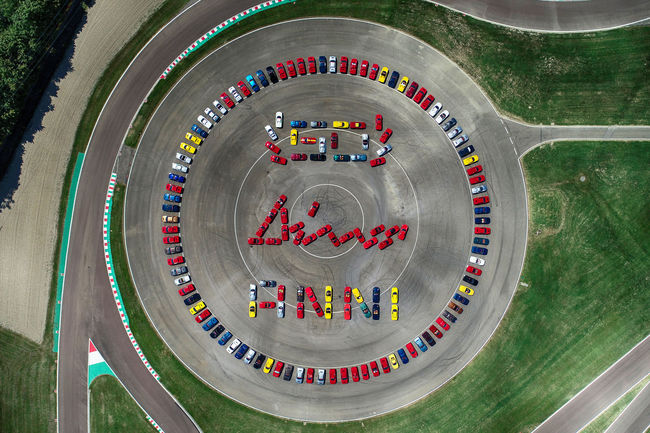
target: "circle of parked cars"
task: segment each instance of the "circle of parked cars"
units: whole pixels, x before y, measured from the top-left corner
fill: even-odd
[[[212,104],[219,115],[208,106],[185,135],[178,148],[187,153],[176,152],[163,195],[162,235],[171,275],[180,295],[197,323],[230,354],[259,370],[290,381],[295,370],[295,383],[330,384],[356,382],[379,376],[381,371],[386,374],[424,353],[436,344],[457,320],[478,285],[488,251],[489,239],[481,236],[490,235],[490,211],[485,174],[472,144],[461,148],[470,138],[439,101],[432,106],[436,98],[416,82],[388,68],[363,60],[320,56],[292,60],[267,67],[245,77],[220,95]],[[264,88],[284,80],[319,73],[358,75],[388,86],[410,99],[428,114],[442,129],[457,151],[468,177],[474,210],[474,237],[466,273],[446,307],[430,326],[403,347],[367,363],[335,368],[321,368],[291,365],[258,352],[236,337],[210,311],[192,282],[183,254],[180,234],[180,210],[185,182],[195,155],[212,128],[234,107]],[[281,195],[256,233],[256,237],[248,238],[248,245],[277,245],[289,240],[289,233],[295,233],[293,243],[305,246],[326,234],[336,247],[354,238],[367,249],[378,243],[376,236],[386,229],[383,224],[370,230],[372,238],[367,240],[358,228],[337,237],[329,224],[305,237],[303,221],[289,225],[285,206],[286,196]],[[326,285],[324,311],[311,287],[300,286],[296,288],[297,319],[304,318],[304,298],[306,294],[318,318],[332,319],[333,288]],[[369,308],[358,288],[344,287],[344,320],[351,320],[351,299],[353,295],[365,317],[380,320],[380,290],[377,286],[372,289],[373,308]],[[384,129],[383,115],[377,114],[374,121],[376,131],[384,131],[378,141],[385,145],[377,153],[379,157],[370,161],[371,166],[377,167],[387,163],[384,155],[392,150],[392,146],[386,143],[394,132],[389,128]],[[257,317],[258,309],[275,309],[276,301],[257,302],[257,284],[249,284],[249,318]],[[277,317],[284,318],[286,287],[271,280],[260,280],[260,287],[277,287]],[[310,161],[326,161],[326,137],[300,137],[300,144],[319,144],[319,152],[310,154]],[[393,243],[392,235],[403,241],[408,231],[408,225],[395,225],[385,232],[386,238],[378,245],[381,250]],[[279,212],[282,225],[281,238],[261,238]],[[366,129],[366,122],[338,120],[331,122],[334,129]],[[305,120],[291,120],[290,145],[298,145],[298,129],[308,127]],[[394,286],[391,290],[391,320],[399,320],[399,290]],[[272,154],[270,161],[285,166],[288,159],[279,156],[280,148],[268,140],[265,145]],[[334,162],[367,161],[367,154],[338,154],[333,157]],[[270,124],[264,127],[271,141],[278,141],[278,135]],[[338,132],[330,134],[330,147],[337,150],[339,141]],[[290,161],[307,161],[307,153],[292,153]],[[307,212],[307,216],[314,217],[321,204],[315,201]],[[276,112],[275,128],[282,128],[284,120],[282,112]],[[311,128],[327,128],[327,121],[310,121]],[[361,134],[362,150],[368,150],[370,136]]]

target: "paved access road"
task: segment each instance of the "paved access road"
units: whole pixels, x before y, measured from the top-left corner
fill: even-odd
[[[577,431],[593,419],[595,415],[600,413],[633,386],[650,373],[650,337],[646,339],[620,359],[606,371],[534,430],[535,433],[548,433]],[[619,421],[621,425],[642,423],[647,422],[648,417],[638,413],[634,409],[624,416],[628,418],[624,421]],[[647,404],[647,394],[640,399]],[[623,429],[614,431],[627,431]]]
[[[650,18],[650,0],[621,0],[614,2],[607,0],[590,0],[586,1],[576,0],[563,1],[525,0],[485,0],[481,1],[467,0],[441,0],[432,2],[446,6],[477,18],[500,24],[528,30],[559,32],[591,31],[607,29],[626,25]]]
[[[87,152],[77,192],[64,285],[59,358],[58,391],[58,404],[59,432],[87,432],[87,354],[88,340],[90,336],[108,363],[140,404],[165,431],[197,431],[191,421],[144,367],[126,335],[114,304],[104,262],[102,240],[102,215],[108,179],[123,136],[144,97],[167,65],[200,35],[237,12],[259,2],[225,0],[217,2],[200,2],[167,26],[137,57],[110,97],[97,124]]]
[[[139,146],[127,188],[126,238],[133,277],[149,317],[169,346],[194,372],[223,393],[263,411],[295,419],[334,421],[368,417],[404,406],[425,395],[457,373],[485,343],[503,315],[518,280],[525,249],[527,213],[524,183],[519,164],[499,117],[477,86],[455,65],[434,50],[406,34],[371,23],[337,19],[309,19],[283,23],[254,32],[214,52],[183,78],[156,112]],[[321,55],[356,57],[385,65],[427,88],[457,118],[479,155],[489,190],[492,221],[488,259],[474,297],[451,330],[428,352],[388,375],[357,384],[330,386],[300,385],[273,378],[233,358],[192,320],[172,281],[163,249],[160,218],[162,197],[177,147],[191,123],[217,96],[246,75],[282,60]],[[185,183],[180,223],[184,252],[193,281],[216,317],[237,337],[263,353],[297,366],[329,368],[365,363],[397,350],[425,330],[446,305],[462,278],[472,244],[474,215],[466,174],[453,145],[429,115],[409,99],[382,83],[351,75],[316,74],[290,79],[255,94],[225,115],[197,153]],[[379,135],[373,128],[374,114],[383,113],[385,125],[394,131],[390,142],[394,148],[385,166],[373,169],[366,163],[333,163],[332,153],[362,153],[358,131],[339,131],[339,151],[328,150],[328,162],[293,162],[285,167],[269,163],[264,125],[273,122],[275,111],[284,111],[285,120],[365,120],[375,150]],[[246,243],[281,192],[287,195],[291,222],[303,220],[309,233],[329,222],[339,236],[359,225],[366,233],[376,225],[410,224],[409,237],[383,251],[355,248],[341,257],[326,237],[303,250],[290,245],[249,248]],[[248,284],[262,278],[274,279],[288,286],[287,318],[278,321],[274,311],[260,311],[258,319],[248,319]],[[382,318],[379,322],[363,319],[356,307],[351,322],[342,320],[344,286],[359,287],[367,300],[374,285],[383,289]],[[317,319],[309,305],[306,319],[296,319],[295,285],[313,286],[322,302],[325,284],[335,287],[334,320]],[[288,145],[289,126],[278,130],[283,157],[293,152],[316,152],[316,146]],[[401,289],[399,322],[389,321],[389,290],[394,284]],[[314,198],[322,203],[315,222],[304,214]],[[328,136],[332,129],[301,132],[302,136]],[[259,300],[273,300],[274,292],[261,291]],[[281,225],[277,222],[268,230],[277,236]]]

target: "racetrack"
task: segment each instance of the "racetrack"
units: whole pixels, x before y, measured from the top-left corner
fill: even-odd
[[[133,276],[147,313],[170,348],[199,376],[228,396],[264,411],[290,418],[318,421],[337,421],[369,417],[413,402],[449,379],[473,357],[496,327],[516,286],[526,245],[526,196],[517,156],[494,109],[476,86],[460,69],[422,42],[397,31],[370,23],[336,19],[310,19],[281,24],[257,31],[219,49],[187,74],[161,105],[142,138],[129,182],[125,220],[125,233]],[[250,72],[289,58],[329,55],[365,58],[396,70],[425,86],[458,119],[480,156],[489,185],[493,224],[485,272],[466,312],[435,347],[392,374],[356,384],[320,387],[290,383],[267,376],[232,358],[192,321],[170,278],[160,234],[160,206],[168,171],[180,139],[197,114],[223,91]],[[183,198],[181,236],[192,279],[214,313],[236,336],[263,353],[296,365],[331,367],[366,362],[392,352],[423,331],[444,307],[462,277],[472,238],[473,214],[466,176],[452,145],[432,119],[414,103],[386,86],[360,77],[321,74],[291,79],[261,91],[226,115],[199,151],[191,169]],[[404,245],[398,243],[383,252],[356,248],[339,258],[318,259],[290,245],[250,248],[244,244],[280,193],[287,194],[289,207],[300,197],[297,207],[302,213],[312,199],[300,195],[320,184],[334,184],[347,189],[360,201],[365,227],[408,223],[411,229]],[[286,119],[363,120],[371,127],[375,112],[383,113],[385,124],[395,131],[390,143],[395,147],[386,166],[379,168],[330,161],[324,163],[304,162],[270,166],[263,145],[267,138],[263,128],[278,110],[284,111]],[[385,292],[396,279],[401,291],[399,322],[390,322],[388,297],[384,293],[382,321],[369,321],[353,310],[353,322],[342,321],[342,286],[358,286],[368,298],[371,285],[379,284]],[[287,318],[278,320],[274,312],[262,311],[254,321],[247,317],[247,287],[253,278],[274,278],[288,287]],[[295,284],[312,285],[320,298],[327,282],[335,286],[334,319],[328,323],[311,314],[301,323],[295,317]],[[324,201],[322,218],[309,229],[331,221],[337,236],[361,223],[357,204],[350,199],[342,212],[334,212],[337,187],[317,187]],[[351,131],[339,132],[342,153],[361,151],[358,138]],[[338,254],[326,238],[304,249],[320,256]],[[293,151],[286,140],[280,144],[284,156]],[[366,130],[376,142],[375,130]],[[355,41],[355,52],[350,52],[351,41]],[[279,135],[286,139],[288,126]],[[260,299],[272,300],[270,293]]]

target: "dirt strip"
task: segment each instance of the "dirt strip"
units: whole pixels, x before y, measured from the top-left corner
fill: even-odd
[[[37,342],[42,341],[44,331],[56,236],[56,217],[64,174],[70,154],[76,128],[94,86],[109,61],[135,32],[141,24],[164,0],[99,0],[89,9],[85,22],[67,52],[43,98],[5,177],[0,184],[0,290],[0,324]]]

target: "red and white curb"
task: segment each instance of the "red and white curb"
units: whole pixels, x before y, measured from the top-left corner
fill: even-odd
[[[156,380],[160,380],[159,376],[146,358],[139,345],[134,337],[129,325],[128,317],[124,308],[114,272],[110,244],[110,215],[112,203],[112,198],[116,184],[117,174],[112,173],[109,183],[106,198],[103,219],[103,238],[104,256],[109,280],[116,305],[125,330],[134,348],[145,366]]]
[[[150,417],[147,413],[146,417],[147,421],[158,431],[162,433],[164,433],[164,430]]]
[[[285,3],[292,2],[296,0],[273,0],[271,1],[266,1],[243,11],[224,21],[204,34],[178,56],[165,70],[160,77],[161,79],[165,79],[166,77],[178,63],[199,47],[226,28],[239,21],[247,17],[267,9],[275,7]]]

